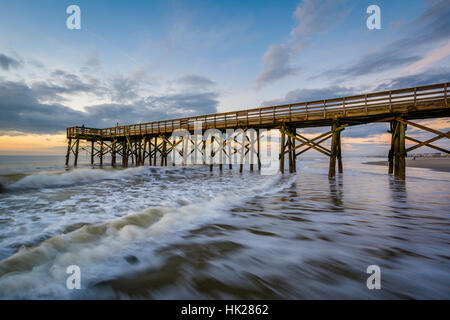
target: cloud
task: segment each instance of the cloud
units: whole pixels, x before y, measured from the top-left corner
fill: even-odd
[[[28,64],[36,68],[41,69],[45,69],[45,65],[40,61],[36,59],[31,59],[27,61],[27,65]]]
[[[291,32],[292,37],[296,43],[305,41],[313,34],[317,34],[327,32],[332,29],[346,18],[351,11],[348,9],[343,9],[342,5],[348,1],[344,0],[339,1],[333,0],[324,1],[310,0],[305,0],[297,6],[294,15],[298,24]]]
[[[101,128],[113,126],[118,122],[121,124],[128,124],[149,122],[161,120],[165,120],[207,114],[216,113],[218,104],[217,93],[203,93],[173,94],[147,97],[130,104],[106,104],[90,106],[86,107],[86,125]]]
[[[215,82],[206,77],[198,75],[186,75],[175,80],[175,82],[181,85],[191,88],[193,87],[198,88],[205,89],[215,85]]]
[[[270,46],[263,56],[263,69],[257,77],[255,81],[256,87],[259,89],[268,84],[290,76],[298,74],[301,68],[297,66],[292,66],[292,59],[304,48],[311,44],[311,39],[314,35],[326,32],[330,30],[345,19],[348,15],[350,11],[347,9],[342,9],[342,5],[347,1],[327,0],[322,1],[312,0],[303,0],[297,7],[293,15],[296,21],[296,26],[291,30],[289,39],[285,42],[279,45],[274,45]]]
[[[429,70],[429,71],[414,75],[409,75],[387,80],[378,85],[374,91],[382,91],[413,87],[427,85],[437,83],[442,83],[447,82],[450,78],[450,69],[445,69],[441,70]]]
[[[448,42],[450,38],[450,7],[450,2],[446,0],[429,1],[430,7],[415,20],[410,23],[412,27],[409,33],[404,37],[388,44],[378,51],[363,55],[356,63],[347,66],[326,71],[318,77],[336,77],[340,80],[353,79],[356,77],[380,72],[418,63],[425,58],[421,55],[416,53],[423,49],[432,46],[436,46],[441,47],[443,43]],[[435,57],[434,61],[438,61]]]
[[[85,112],[74,110],[59,103],[43,103],[39,100],[46,96],[54,96],[61,93],[77,89],[82,91],[84,87],[75,87],[53,86],[43,82],[30,86],[22,82],[1,81],[0,86],[0,111],[2,115],[0,119],[0,136],[13,132],[26,133],[53,134],[63,132],[68,127],[84,124],[87,126],[101,128],[113,126],[118,122],[122,124],[129,124],[184,117],[202,114],[216,113],[218,104],[218,94],[214,92],[198,92],[156,95],[144,97],[139,97],[132,93],[133,89],[114,86],[112,90],[122,91],[114,95],[120,95],[125,100],[127,95],[136,100],[119,103],[112,103],[87,106]],[[60,73],[63,78],[71,74]]]
[[[5,134],[9,131],[33,133],[54,133],[61,132],[67,127],[84,120],[82,113],[59,104],[40,104],[32,89],[25,84],[14,82],[2,82],[0,85],[0,111],[2,115],[0,121],[1,134]]]
[[[300,71],[300,67],[292,67],[291,64],[292,57],[295,52],[293,48],[287,45],[282,44],[277,46],[270,46],[268,50],[263,57],[264,67],[262,71],[255,80],[257,88],[259,89],[263,86],[289,76],[296,75]]]
[[[21,62],[11,57],[7,56],[4,54],[0,53],[0,68],[4,70],[8,71],[11,69],[17,69],[22,66]]]
[[[287,104],[292,103],[305,102],[317,100],[321,100],[339,97],[351,95],[356,94],[355,88],[350,88],[338,86],[332,86],[327,88],[311,89],[298,89],[290,91],[286,94],[284,98],[271,100],[262,102],[262,106],[269,106]]]
[[[114,101],[124,102],[137,99],[139,97],[138,92],[140,87],[139,82],[127,77],[117,77],[112,80],[111,96]]]
[[[82,67],[81,65],[80,71],[85,74],[90,74],[95,73],[101,70],[102,64],[99,56],[97,52],[93,51],[87,58]]]
[[[418,73],[418,72],[428,68],[429,66],[438,61],[441,60],[450,55],[450,41],[443,45],[435,48],[429,52],[428,52],[426,56],[412,64],[413,65],[408,66],[406,71],[411,74],[413,74]]]
[[[100,96],[105,95],[106,88],[103,87],[93,79],[83,80],[77,75],[63,71],[64,70],[57,69],[50,74],[50,78],[45,80],[33,82],[31,88],[35,97],[41,101],[61,102],[68,100],[61,95],[68,94],[91,93]]]

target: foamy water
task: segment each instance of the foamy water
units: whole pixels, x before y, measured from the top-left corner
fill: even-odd
[[[0,198],[0,298],[55,298],[59,299],[82,298],[336,298],[450,298],[449,201],[450,174],[409,167],[407,182],[397,181],[387,175],[384,167],[364,165],[360,159],[345,161],[344,174],[329,182],[327,163],[323,158],[298,161],[298,173],[281,175],[273,172],[238,173],[239,169],[209,172],[207,167],[143,167],[123,169],[81,167],[75,170],[65,170],[59,157],[45,163],[35,158],[14,167],[0,162],[0,182],[5,186]],[[382,291],[368,290],[366,286],[366,267],[373,264],[380,265],[382,272]],[[66,286],[68,265],[79,265],[82,273],[82,290],[68,290]]]

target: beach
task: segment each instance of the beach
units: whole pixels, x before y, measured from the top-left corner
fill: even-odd
[[[450,157],[441,157],[443,158],[435,157],[422,157],[418,158],[406,158],[406,167],[425,168],[430,169],[435,171],[446,172],[450,172]],[[374,161],[370,162],[364,162],[364,164],[375,165],[388,166],[388,161]]]

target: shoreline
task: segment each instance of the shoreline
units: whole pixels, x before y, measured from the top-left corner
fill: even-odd
[[[425,158],[416,158],[414,161],[411,157],[406,159],[406,167],[423,168],[430,169],[434,171],[443,172],[450,172],[450,158],[435,158],[431,157],[429,158],[423,157]],[[369,162],[363,162],[363,164],[373,165],[388,166],[388,161],[373,161]]]

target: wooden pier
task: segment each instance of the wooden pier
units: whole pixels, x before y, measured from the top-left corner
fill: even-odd
[[[103,166],[105,155],[111,155],[111,165],[115,166],[119,155],[124,168],[130,164],[141,165],[145,164],[167,166],[169,154],[174,160],[176,152],[181,157],[187,158],[188,145],[193,147],[192,152],[201,154],[204,165],[209,160],[210,171],[214,169],[214,159],[218,159],[219,170],[223,170],[223,164],[227,163],[232,168],[232,155],[238,155],[240,168],[242,172],[246,156],[250,158],[250,170],[254,171],[254,161],[261,170],[261,157],[260,130],[279,129],[281,137],[279,156],[279,169],[284,174],[286,161],[291,173],[296,172],[296,158],[309,150],[315,150],[330,157],[329,177],[333,178],[336,173],[336,161],[338,173],[343,173],[341,150],[341,135],[347,127],[378,122],[390,123],[391,145],[388,157],[389,163],[389,173],[400,179],[405,179],[405,160],[407,153],[423,146],[429,147],[441,152],[450,153],[448,150],[432,145],[437,139],[450,138],[450,132],[443,132],[418,124],[413,120],[433,118],[450,117],[450,109],[448,91],[449,82],[432,85],[323,100],[297,103],[169,120],[159,121],[100,129],[80,127],[67,128],[68,144],[65,163],[69,166],[70,154],[74,155],[73,165],[77,165],[81,141],[87,143],[92,165],[96,157]],[[425,141],[420,141],[406,135],[408,125],[437,135]],[[313,138],[308,138],[296,131],[300,128],[321,127],[329,126],[330,130]],[[405,140],[416,142],[414,146],[406,148]],[[331,138],[331,148],[324,147],[323,143]],[[205,133],[200,140],[194,133],[199,131]],[[207,144],[211,152],[207,156]]]

